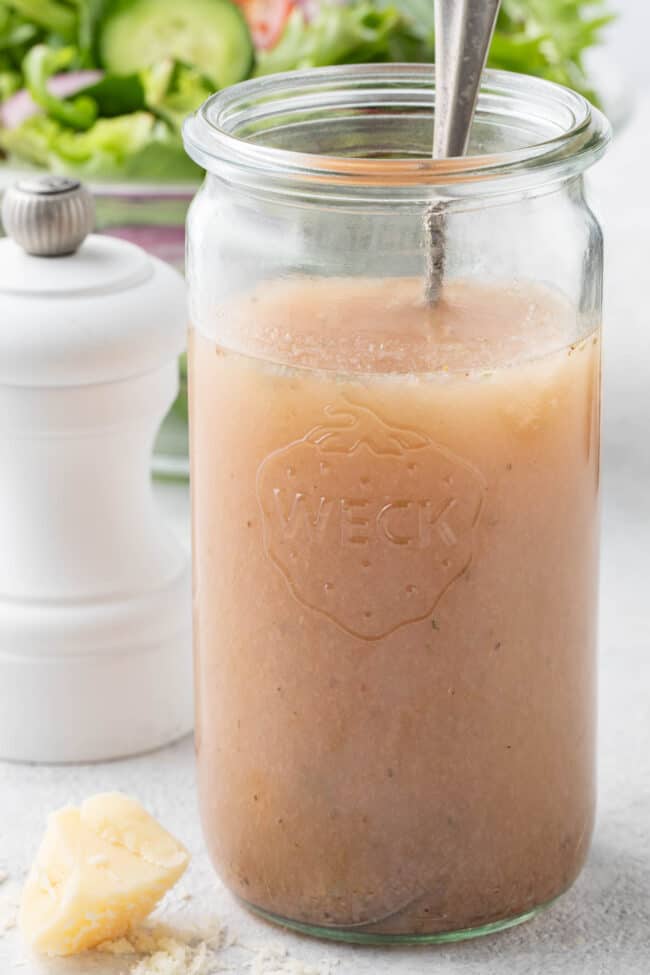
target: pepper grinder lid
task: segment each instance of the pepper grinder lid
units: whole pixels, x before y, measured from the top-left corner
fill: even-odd
[[[61,176],[49,175],[45,177],[34,176],[23,179],[7,190],[2,200],[2,222],[6,232],[28,255],[52,257],[73,254],[94,228],[95,218],[95,208],[93,196],[79,181]]]
[[[183,278],[176,270],[124,239],[91,233],[96,213],[92,194],[78,181],[56,175],[26,177],[5,191],[0,212],[7,237],[0,240],[0,383],[25,386],[68,386],[98,382],[118,381],[155,370],[184,351],[186,331],[186,298]]]

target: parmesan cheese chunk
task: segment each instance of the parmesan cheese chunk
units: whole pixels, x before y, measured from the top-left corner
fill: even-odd
[[[67,807],[52,814],[40,848],[24,889],[19,921],[23,937],[36,950],[49,955],[71,955],[125,935],[131,926],[147,916],[166,892],[182,875],[190,861],[188,852],[147,813],[137,801],[118,793],[106,793],[89,798],[78,808]]]

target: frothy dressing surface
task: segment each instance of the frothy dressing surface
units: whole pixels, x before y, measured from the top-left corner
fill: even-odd
[[[265,283],[252,293],[219,309],[209,320],[195,323],[200,330],[226,348],[275,362],[345,373],[420,373],[442,377],[455,372],[492,370],[549,354],[575,342],[579,337],[574,308],[564,299],[536,285],[501,287],[453,282],[446,286],[441,299],[433,308],[424,303],[421,279],[298,279]]]

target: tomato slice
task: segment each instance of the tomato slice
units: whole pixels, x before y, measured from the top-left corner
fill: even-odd
[[[244,11],[256,48],[267,49],[273,47],[282,34],[286,21],[294,5],[294,0],[237,0]]]

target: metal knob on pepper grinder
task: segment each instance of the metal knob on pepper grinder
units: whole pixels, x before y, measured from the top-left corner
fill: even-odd
[[[144,751],[173,740],[191,730],[191,596],[189,556],[157,511],[149,476],[154,436],[178,388],[177,358],[185,343],[185,287],[179,273],[128,242],[90,233],[95,210],[91,195],[79,182],[50,176],[23,180],[4,194],[1,217],[8,237],[0,241],[0,635],[0,757],[17,760],[62,762],[106,759]]]
[[[94,227],[95,212],[94,199],[85,186],[76,180],[58,176],[38,176],[21,180],[5,193],[2,204],[2,220],[6,233],[30,255],[50,257],[74,253]]]

